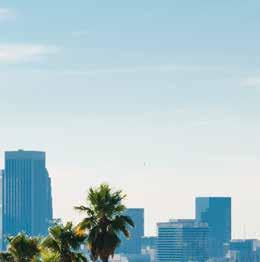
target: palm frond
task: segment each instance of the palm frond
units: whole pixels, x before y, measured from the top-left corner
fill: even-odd
[[[121,190],[113,191],[108,184],[102,184],[96,188],[91,187],[88,192],[87,199],[87,206],[83,205],[75,208],[87,215],[77,226],[78,231],[84,230],[88,233],[87,244],[91,254],[92,259],[95,261],[100,258],[105,260],[114,254],[115,250],[121,243],[120,236],[121,231],[128,239],[130,236],[129,227],[134,227],[134,222],[129,216],[125,216],[124,213],[126,209],[122,202],[126,197],[126,196]]]

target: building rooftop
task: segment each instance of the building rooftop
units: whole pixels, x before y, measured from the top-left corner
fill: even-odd
[[[6,151],[5,154],[5,159],[45,159],[45,152],[41,151],[31,151],[20,150],[16,151]]]
[[[208,224],[206,223],[198,222],[197,220],[193,219],[171,219],[170,221],[166,222],[161,222],[157,223],[157,227],[179,227],[177,228],[186,227],[208,227]]]

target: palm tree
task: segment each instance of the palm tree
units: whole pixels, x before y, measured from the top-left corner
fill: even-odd
[[[40,239],[38,238],[30,237],[23,233],[20,233],[16,236],[12,237],[8,237],[8,243],[9,241],[8,248],[8,252],[6,253],[1,253],[0,258],[2,259],[1,261],[24,262],[32,261],[40,254],[40,250],[39,245]]]
[[[0,252],[0,262],[15,262],[13,257],[10,253],[6,252]]]
[[[129,226],[134,227],[134,223],[130,217],[123,215],[126,208],[122,203],[123,199],[127,196],[120,191],[113,192],[109,185],[105,184],[101,184],[97,189],[91,188],[88,193],[87,200],[88,207],[83,205],[74,208],[77,210],[86,213],[87,217],[84,218],[82,222],[79,223],[78,228],[78,232],[87,231],[88,235],[87,243],[90,251],[92,260],[95,261],[100,258],[103,262],[107,262],[110,256],[114,255],[116,248],[121,244],[120,233],[123,233],[126,238],[130,238],[129,230]]]
[[[86,234],[77,234],[73,227],[72,223],[68,222],[65,226],[61,224],[58,224],[49,229],[49,235],[44,239],[42,243],[42,247],[53,253],[55,260],[61,262],[78,262],[83,261],[81,262],[87,261],[85,257],[80,253],[76,251],[80,248],[80,245],[84,243],[86,239]]]

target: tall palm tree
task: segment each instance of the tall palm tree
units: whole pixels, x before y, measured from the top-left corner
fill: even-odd
[[[107,262],[110,256],[114,255],[116,248],[121,244],[120,233],[123,233],[126,238],[130,238],[129,230],[129,226],[134,227],[134,223],[130,217],[123,215],[126,208],[122,203],[123,199],[127,196],[120,191],[113,192],[109,185],[105,184],[101,184],[97,189],[90,188],[87,198],[87,202],[88,206],[79,206],[74,208],[88,215],[78,224],[78,232],[87,231],[88,235],[87,242],[91,255],[92,260],[95,261],[100,258],[103,262]]]
[[[2,261],[25,262],[32,261],[38,256],[39,256],[40,252],[39,244],[40,240],[39,238],[30,237],[23,233],[20,233],[16,236],[7,238],[9,243],[8,246],[8,251],[7,253],[3,253],[0,255],[0,259],[2,259]]]
[[[55,254],[56,261],[58,255],[59,262],[78,262],[83,261],[81,262],[87,261],[85,257],[80,253],[76,251],[80,248],[80,245],[84,243],[86,239],[86,234],[77,234],[71,222],[68,222],[65,226],[61,224],[58,224],[49,229],[49,235],[44,239],[42,243],[42,247]]]

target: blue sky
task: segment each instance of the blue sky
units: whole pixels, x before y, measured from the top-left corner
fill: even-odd
[[[260,237],[260,212],[255,209],[260,199],[258,186],[260,181],[259,159],[260,155],[259,121],[260,71],[259,1],[176,1],[172,0],[156,1],[139,0],[123,1],[45,1],[40,3],[30,0],[25,2],[0,0],[0,148],[3,156],[3,151],[17,148],[46,150],[48,158],[48,166],[53,182],[55,216],[67,219],[78,219],[71,207],[84,198],[87,188],[91,185],[106,181],[117,187],[122,187],[128,194],[128,206],[146,207],[146,234],[155,234],[155,223],[169,218],[192,217],[194,210],[194,197],[200,195],[231,195],[233,199],[233,213],[234,237],[243,237],[246,223],[246,236]]]

